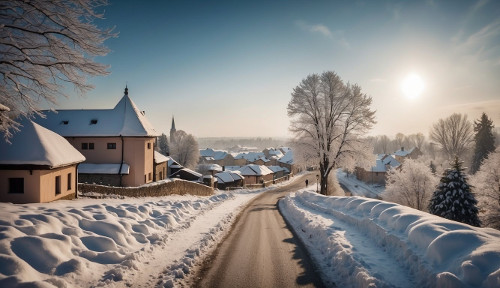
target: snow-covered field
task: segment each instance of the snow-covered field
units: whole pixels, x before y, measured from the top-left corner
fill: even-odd
[[[323,277],[327,282],[333,282],[339,287],[398,287],[500,287],[500,231],[487,228],[478,228],[445,219],[400,205],[377,200],[358,197],[328,197],[304,190],[289,195],[279,202],[280,209],[295,231],[302,240],[320,269]]]
[[[14,205],[7,203],[0,203],[0,287],[14,287],[21,283],[31,282],[33,287],[169,287],[182,280],[192,268],[196,260],[212,249],[225,234],[239,211],[251,199],[270,188],[258,190],[241,190],[233,192],[219,192],[210,197],[182,196],[112,199],[82,199],[41,204]]]

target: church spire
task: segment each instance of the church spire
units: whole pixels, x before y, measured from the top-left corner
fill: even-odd
[[[128,89],[127,84],[125,90],[124,94],[128,96]]]
[[[172,122],[170,132],[170,142],[173,143],[175,142],[175,132],[176,134],[175,121],[173,116],[172,118]]]

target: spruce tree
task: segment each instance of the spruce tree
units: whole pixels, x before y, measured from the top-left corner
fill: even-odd
[[[429,213],[452,220],[480,227],[480,221],[478,217],[477,201],[471,191],[471,187],[467,182],[467,177],[462,166],[462,162],[456,157],[450,168],[444,172],[439,184],[434,192],[429,204]]]
[[[158,148],[159,152],[165,155],[169,156],[170,149],[169,148],[167,136],[163,133],[158,138]]]
[[[484,112],[480,119],[474,122],[475,139],[475,145],[471,168],[471,173],[475,174],[479,169],[483,160],[487,157],[489,153],[493,152],[495,149],[495,138],[493,134],[493,123]]]

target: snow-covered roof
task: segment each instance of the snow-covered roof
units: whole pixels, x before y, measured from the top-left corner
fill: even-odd
[[[157,151],[154,151],[154,160],[156,164],[167,162],[168,162],[171,158],[164,155]]]
[[[203,157],[208,160],[207,157],[213,158],[209,160],[221,160],[225,158],[229,153],[227,151],[223,150],[216,150],[209,148],[205,148],[207,149],[200,149],[200,156]]]
[[[262,165],[249,164],[240,168],[239,170],[243,176],[262,176],[270,174],[271,174],[275,173],[266,166]]]
[[[43,127],[26,118],[24,118],[19,121],[22,126],[18,132],[14,132],[12,138],[9,139],[11,143],[8,143],[2,139],[0,142],[0,164],[9,165],[36,165],[47,166],[50,168],[56,168],[85,161],[85,157],[77,150],[64,138],[50,130]]]
[[[280,171],[284,171],[285,173],[289,173],[290,171],[286,167],[276,166],[268,166],[269,169],[275,173]]]
[[[87,163],[83,163],[78,166],[78,173],[81,174],[114,174],[112,175],[119,174],[126,174],[128,175],[130,171],[130,168],[128,164],[123,163],[123,165],[121,165],[121,173],[119,172],[120,170],[120,164],[99,164]]]
[[[202,176],[203,175],[199,173],[187,168],[183,168],[178,171],[177,171],[170,176],[171,177],[172,177],[183,172],[189,174],[190,174],[196,177],[201,178]]]
[[[404,147],[400,148],[402,149],[397,150],[394,154],[395,156],[399,156],[404,157],[411,153],[412,152],[414,148],[413,148],[409,150],[404,150]]]
[[[241,153],[234,157],[236,159],[244,159],[250,162],[253,162],[260,158],[265,158],[265,154],[262,152],[243,152],[245,153]]]
[[[244,179],[245,178],[241,175],[240,171],[225,171],[215,174],[215,177],[219,178],[219,183],[228,183]]]
[[[216,164],[211,164],[207,165],[206,169],[210,171],[222,171],[222,167],[220,165]]]
[[[388,167],[386,166],[389,166],[389,168],[395,168],[399,166],[401,166],[400,165],[399,161],[398,161],[390,155],[379,154],[378,156],[377,154],[376,165],[372,167],[371,166],[371,171],[374,172],[386,172]]]
[[[281,157],[278,161],[282,163],[289,164],[294,164],[293,153],[293,151],[292,150],[288,150],[283,157]]]
[[[41,125],[65,137],[93,137],[116,136],[154,137],[160,135],[144,115],[126,93],[113,109],[93,109],[44,111],[46,118],[37,117],[35,121]]]

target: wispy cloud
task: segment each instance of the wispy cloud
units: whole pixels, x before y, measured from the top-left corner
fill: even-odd
[[[309,24],[302,20],[297,20],[295,23],[298,27],[305,31],[307,31],[313,33],[317,33],[321,34],[326,37],[330,38],[332,35],[331,30],[330,32],[329,28],[322,24],[315,24],[313,25]]]
[[[320,24],[310,24],[302,20],[295,21],[295,25],[304,31],[315,34],[319,34],[325,37],[333,40],[337,43],[346,48],[351,47],[344,35],[344,30],[339,30],[331,31],[326,25]]]
[[[382,83],[387,82],[387,80],[382,78],[373,78],[369,80],[369,82],[376,83]]]
[[[460,55],[471,61],[478,62],[484,62],[496,65],[500,59],[500,47],[497,45],[500,37],[500,19],[496,19],[467,35],[461,28],[456,36],[451,39],[455,45],[455,51]]]

